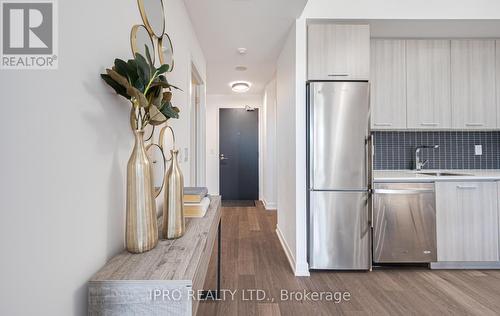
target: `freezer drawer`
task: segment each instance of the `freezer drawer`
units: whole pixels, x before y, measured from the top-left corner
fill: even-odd
[[[366,270],[370,268],[370,233],[368,207],[368,192],[343,192],[321,191],[310,191],[309,232],[309,264],[311,269],[358,270]]]
[[[384,184],[376,184],[373,199],[374,232],[373,245],[374,263],[423,263],[436,261],[437,256],[436,245],[436,213],[434,183],[423,184],[407,183],[388,183]]]

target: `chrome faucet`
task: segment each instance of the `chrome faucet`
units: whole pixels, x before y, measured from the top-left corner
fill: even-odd
[[[415,154],[415,168],[417,171],[421,171],[424,166],[428,163],[428,160],[422,161],[421,162],[420,153],[421,149],[435,149],[439,148],[439,145],[434,145],[428,146],[430,145],[426,145],[424,146],[420,146],[416,147]]]

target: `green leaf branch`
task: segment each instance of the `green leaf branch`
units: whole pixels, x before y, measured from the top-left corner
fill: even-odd
[[[145,46],[146,58],[138,53],[131,59],[126,62],[120,59],[115,59],[112,69],[106,69],[106,73],[101,75],[102,79],[119,95],[130,101],[132,105],[130,116],[130,121],[131,127],[135,130],[143,130],[148,124],[155,125],[159,125],[171,118],[179,118],[179,108],[173,106],[171,102],[172,96],[172,89],[180,89],[168,82],[164,74],[171,68],[168,64],[163,64],[157,69],[152,61],[148,47]]]

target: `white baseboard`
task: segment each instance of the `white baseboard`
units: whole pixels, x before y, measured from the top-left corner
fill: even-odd
[[[280,226],[276,226],[276,233],[283,249],[291,267],[295,275],[295,260],[293,255],[287,243],[286,242],[284,237],[279,227]]]
[[[307,263],[302,263],[296,264],[295,259],[282,233],[278,225],[276,228],[276,233],[283,249],[290,265],[295,276],[310,276],[309,269],[309,267]]]
[[[309,269],[309,264],[306,262],[299,263],[297,264],[291,250],[286,241],[285,238],[278,225],[276,225],[276,234],[284,251],[294,275],[297,276],[310,276]]]
[[[275,202],[268,202],[264,199],[262,199],[263,204],[266,210],[277,210],[277,203]]]

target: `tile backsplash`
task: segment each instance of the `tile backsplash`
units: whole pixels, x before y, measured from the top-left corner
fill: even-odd
[[[394,131],[386,131],[382,132],[374,132],[374,170],[383,170],[414,169],[415,159],[415,147],[423,145],[439,145],[439,149],[421,149],[421,160],[430,160],[423,169],[500,169],[500,131],[491,131],[487,132],[479,131],[438,131],[430,132],[406,131],[402,132]],[[482,155],[475,155],[475,145],[482,145]]]

